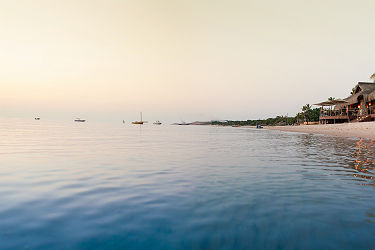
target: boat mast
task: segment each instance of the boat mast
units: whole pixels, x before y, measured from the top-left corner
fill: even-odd
[[[140,112],[141,120],[140,120],[142,123],[142,112]]]

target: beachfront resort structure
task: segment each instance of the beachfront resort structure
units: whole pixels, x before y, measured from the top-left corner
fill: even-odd
[[[329,124],[349,122],[353,122],[374,121],[375,119],[374,105],[375,101],[375,83],[371,82],[359,82],[353,89],[351,95],[344,99],[335,99],[315,104],[316,105],[321,106],[320,118],[319,123],[322,124]]]

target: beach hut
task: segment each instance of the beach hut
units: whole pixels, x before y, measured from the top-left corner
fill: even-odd
[[[341,105],[343,106],[347,105],[348,101],[340,99],[336,99],[334,100],[330,100],[315,104],[313,105],[321,106],[319,122],[321,124],[330,124],[349,122],[350,120],[350,116],[346,109],[347,108],[337,109],[337,107]]]
[[[363,121],[374,120],[375,116],[374,111],[373,104],[375,100],[375,83],[367,82],[360,82],[352,89],[354,90],[353,94],[345,99],[348,102],[346,106],[349,110],[357,110],[357,116],[359,121]],[[338,106],[337,108],[342,108],[342,106]]]
[[[339,99],[327,101],[315,104],[316,105],[321,106],[320,123],[325,124],[334,123],[351,122],[374,121],[375,119],[374,107],[373,107],[375,100],[375,83],[369,82],[359,82],[353,89],[352,94],[348,97],[343,99]]]

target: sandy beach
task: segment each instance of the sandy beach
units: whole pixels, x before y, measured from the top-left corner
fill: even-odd
[[[375,139],[375,122],[363,122],[361,123],[346,123],[340,124],[318,125],[311,125],[289,126],[268,126],[263,128],[267,129],[285,131],[292,132],[296,132],[316,134],[321,134],[342,137],[355,137],[369,139]]]

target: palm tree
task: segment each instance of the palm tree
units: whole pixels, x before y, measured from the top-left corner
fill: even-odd
[[[330,97],[329,96],[328,101],[334,101],[336,99],[334,97]]]
[[[356,89],[354,88],[353,87],[350,94],[352,95],[355,94]]]
[[[311,105],[309,104],[307,104],[303,106],[302,109],[304,116],[304,118],[308,125],[309,116],[308,118],[308,115],[309,111],[311,111]]]
[[[296,123],[300,124],[302,119],[304,116],[305,115],[301,112],[299,112],[298,114],[297,112],[296,119]]]
[[[373,73],[370,77],[370,79],[374,81],[375,84],[375,73]]]
[[[311,105],[309,104],[307,104],[302,107],[302,111],[306,112],[307,111],[311,110]]]

